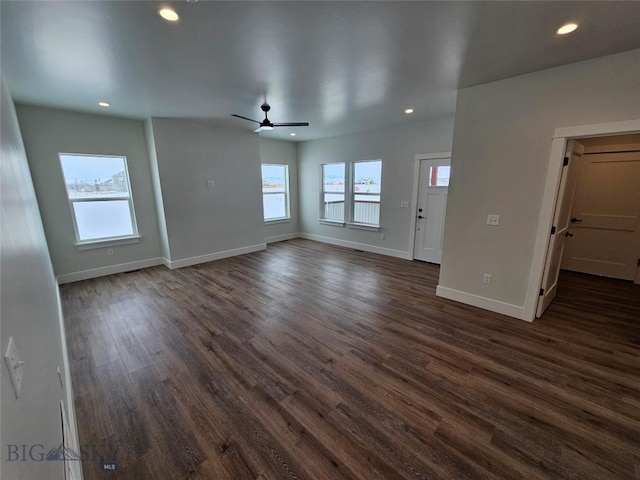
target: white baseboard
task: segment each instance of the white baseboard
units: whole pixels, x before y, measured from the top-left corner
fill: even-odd
[[[436,295],[440,297],[477,307],[526,321],[531,322],[532,320],[525,317],[524,307],[506,303],[469,293],[445,287],[438,285],[436,289]]]
[[[58,284],[63,284],[119,273],[150,267],[163,264],[163,259],[159,257],[138,261],[125,263],[103,267],[65,274],[59,275],[57,277]]]
[[[301,238],[302,234],[298,232],[294,232],[294,233],[285,234],[274,236],[268,237],[267,236],[265,240],[266,244],[274,243],[293,239],[297,238]]]
[[[180,268],[193,265],[212,261],[259,251],[266,249],[266,243],[261,243],[259,244],[223,251],[210,254],[172,261],[168,261],[167,259],[163,259],[163,262],[168,268],[173,269]]]
[[[305,233],[300,233],[298,237],[329,244],[380,254],[398,258],[411,260],[408,252],[381,247],[333,238]]]

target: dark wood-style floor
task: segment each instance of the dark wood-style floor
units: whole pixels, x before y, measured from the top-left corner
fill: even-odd
[[[563,272],[557,299],[542,319],[530,324],[435,297],[439,267],[300,240],[270,245],[266,251],[172,271],[159,267],[64,285],[62,290],[81,445],[117,445],[117,471],[107,478],[96,461],[84,461],[85,479],[364,479],[640,479],[640,285]]]

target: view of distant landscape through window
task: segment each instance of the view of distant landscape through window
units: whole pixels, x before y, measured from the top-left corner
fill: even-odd
[[[357,162],[353,164],[353,221],[359,223],[379,225],[381,184],[381,171],[382,161],[377,161]]]
[[[353,181],[352,187],[349,193],[353,196],[353,210],[352,221],[358,223],[378,225],[380,212],[381,178],[381,168],[382,164],[381,160],[372,161],[354,162],[352,175]],[[345,188],[346,184],[345,163],[323,164],[323,219],[337,221],[344,221]]]
[[[67,193],[70,203],[75,222],[77,237],[79,241],[124,237],[134,235],[135,227],[133,220],[126,161],[125,157],[69,154],[59,154]]]
[[[344,221],[345,182],[345,163],[335,163],[333,164],[327,164],[323,165],[323,218],[327,220],[340,221]]]
[[[264,220],[284,219],[289,217],[288,206],[288,165],[278,165],[262,164],[262,184],[263,198]]]

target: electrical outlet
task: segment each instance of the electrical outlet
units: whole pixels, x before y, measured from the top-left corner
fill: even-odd
[[[386,236],[385,237],[385,233],[381,233],[381,234],[380,236],[381,240],[385,240]]]
[[[114,250],[111,248],[107,250],[107,255],[109,256],[113,256],[114,254]]]
[[[208,180],[207,183],[208,188],[210,189],[214,188],[215,183],[214,182],[213,180]]]
[[[409,201],[401,201],[401,205],[400,203],[401,208],[409,208]]]
[[[15,343],[12,336],[9,340],[5,356],[5,363],[7,367],[16,397],[18,399],[20,395],[24,366],[24,362],[19,359]]]
[[[496,226],[498,226],[500,221],[500,216],[498,215],[488,215],[487,220],[487,225]]]
[[[486,284],[491,284],[492,276],[491,274],[485,273],[483,276],[483,283]]]

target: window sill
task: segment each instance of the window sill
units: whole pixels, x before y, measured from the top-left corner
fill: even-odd
[[[278,218],[266,220],[264,222],[265,225],[279,224],[282,223],[288,223],[292,220],[291,219],[290,217],[281,217],[283,218]]]
[[[376,232],[380,230],[380,226],[379,225],[367,224],[351,222],[348,222],[347,225],[350,228],[365,230],[370,231],[374,231]]]
[[[81,251],[94,249],[105,248],[122,245],[138,243],[141,241],[141,237],[138,235],[134,236],[118,238],[101,240],[78,242],[75,244],[77,249]]]
[[[346,226],[344,221],[340,221],[324,219],[318,219],[319,223],[326,225],[334,226],[338,227],[342,227]]]

